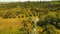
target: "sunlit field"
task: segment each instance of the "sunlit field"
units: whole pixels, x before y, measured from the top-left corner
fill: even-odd
[[[34,34],[34,29],[35,25],[34,27],[35,19],[38,18],[38,21],[36,23],[36,34],[60,34],[60,2],[58,1],[52,2],[54,1],[48,2],[31,2],[27,1],[29,2],[18,2],[4,3],[0,3],[0,34]]]

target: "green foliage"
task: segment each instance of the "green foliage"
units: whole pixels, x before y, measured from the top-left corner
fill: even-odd
[[[55,2],[53,3],[53,2],[37,2],[37,3],[36,2],[17,2],[17,3],[14,3],[12,2],[12,3],[8,3],[6,4],[4,3],[4,4],[0,4],[1,5],[0,7],[1,7],[0,10],[2,9],[2,10],[5,10],[3,11],[4,13],[2,13],[2,11],[0,12],[0,17],[3,17],[3,18],[16,18],[17,15],[19,19],[21,17],[21,18],[24,18],[24,15],[26,15],[26,17],[32,17],[32,16],[40,16],[40,15],[45,15],[45,14],[48,14],[49,11],[54,12],[54,11],[56,12],[56,11],[59,11],[60,3],[59,2],[56,2],[56,3],[58,3],[58,4],[55,4]],[[19,14],[22,14],[22,17]],[[10,9],[10,10],[7,10],[7,9]],[[30,11],[30,13],[27,12]],[[28,16],[26,14],[28,14]],[[37,4],[38,3],[38,5]],[[24,9],[24,8],[26,8]],[[51,3],[52,3],[52,4]],[[47,5],[46,4],[47,4]],[[3,8],[3,9],[2,8]],[[18,9],[17,9],[18,8]],[[27,8],[28,8],[28,9]],[[7,11],[6,11],[7,10]],[[4,11],[5,11],[5,12]]]
[[[29,34],[29,29],[25,28],[19,28],[19,29],[21,33],[22,34]]]
[[[60,22],[59,19],[57,17],[56,18],[49,15],[42,20],[41,20],[37,23],[37,26],[40,26],[41,27],[45,30],[42,31],[42,34],[55,34],[55,31],[52,31],[53,27],[51,25],[53,25],[55,28],[60,29]],[[47,25],[48,27],[46,27]],[[52,28],[51,27],[52,27]],[[51,28],[51,29],[50,29]]]

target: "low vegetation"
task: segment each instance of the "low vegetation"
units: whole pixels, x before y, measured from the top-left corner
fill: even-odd
[[[60,2],[58,1],[44,2],[31,2],[27,1],[29,2],[18,2],[4,3],[0,3],[0,34],[34,34],[34,22],[36,21],[32,20],[37,17],[39,18],[39,19],[36,25],[37,25],[36,30],[37,31],[36,34],[60,34]]]

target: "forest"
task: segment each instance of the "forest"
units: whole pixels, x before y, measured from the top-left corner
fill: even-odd
[[[33,2],[27,1],[29,2],[18,2],[4,3],[0,3],[0,34],[34,34],[34,26],[35,28],[34,23],[36,21],[32,20],[35,19],[37,16],[39,19],[36,25],[37,25],[36,28],[36,34],[60,34],[60,2],[58,1],[52,1],[48,2],[50,1],[46,2],[48,1],[44,2]]]

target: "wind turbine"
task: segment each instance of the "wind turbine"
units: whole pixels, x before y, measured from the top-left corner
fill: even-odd
[[[36,34],[36,25],[38,21],[38,18],[35,18],[34,27],[34,34]]]

